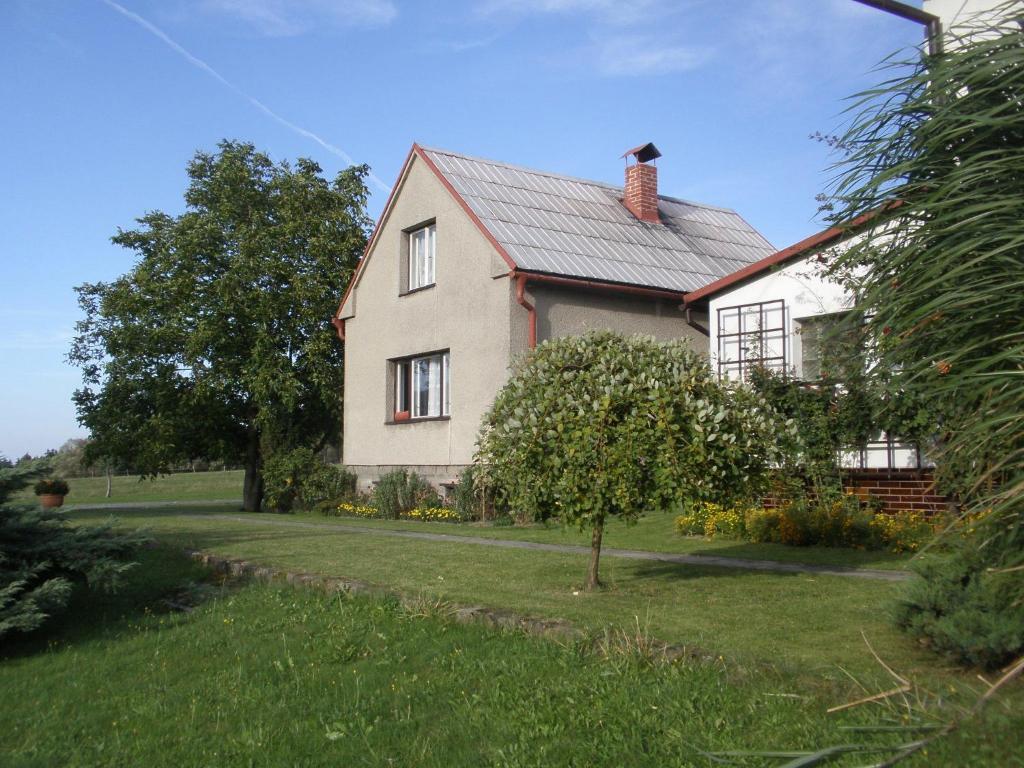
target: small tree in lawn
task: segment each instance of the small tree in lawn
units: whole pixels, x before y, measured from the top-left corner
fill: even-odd
[[[627,338],[603,332],[545,342],[524,359],[484,419],[477,457],[499,497],[519,513],[539,519],[554,518],[592,530],[592,552],[585,586],[588,590],[599,586],[598,569],[604,524],[612,516],[633,523],[643,512],[675,508],[687,501],[709,501],[728,504],[752,498],[761,488],[767,470],[778,457],[778,433],[789,428],[752,390],[720,383],[703,360],[682,341],[663,343],[644,337]]]

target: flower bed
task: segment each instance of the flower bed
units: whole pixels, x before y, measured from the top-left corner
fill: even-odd
[[[420,507],[399,513],[399,519],[426,522],[461,522],[461,517],[456,511],[442,507]],[[369,519],[383,517],[380,511],[372,505],[353,502],[342,502],[322,509],[323,514],[334,516],[350,516]]]
[[[856,499],[843,497],[830,503],[790,503],[777,508],[731,508],[705,502],[691,505],[687,512],[677,517],[675,522],[678,532],[683,535],[722,536],[747,540],[757,543],[779,543],[794,546],[824,546],[866,549],[888,549],[896,553],[916,551],[948,523],[945,518],[926,515],[918,511],[904,511],[889,513],[876,513],[859,508]]]

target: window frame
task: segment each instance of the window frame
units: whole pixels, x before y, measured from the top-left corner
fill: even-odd
[[[725,378],[732,371],[738,372],[739,380],[744,381],[751,368],[763,366],[786,373],[788,369],[788,355],[789,337],[787,315],[788,308],[784,299],[775,299],[718,308],[716,319],[717,365],[719,378]],[[724,361],[723,348],[723,340],[736,339],[739,345],[740,356],[735,360]],[[743,339],[756,335],[760,340],[760,354],[756,356],[746,356],[741,353],[748,348],[743,345]],[[744,330],[744,311],[756,307],[759,327],[756,331]],[[766,338],[771,334],[777,334],[781,345],[781,355],[765,355]],[[723,333],[723,313],[735,312],[737,316],[737,333]],[[781,325],[764,328],[764,319],[767,312],[777,312],[781,318]]]
[[[445,349],[393,359],[388,361],[392,371],[392,381],[394,388],[394,399],[388,423],[392,424],[450,419],[451,404],[450,399],[450,350]],[[429,386],[429,364],[430,360],[437,360],[437,373],[439,380],[437,384],[437,402],[438,410],[436,414],[417,415],[417,403],[415,387],[416,375],[416,362],[428,362],[428,388]]]
[[[429,220],[404,231],[405,243],[404,288],[403,295],[431,288],[436,284],[436,242],[437,238],[436,227],[436,220]],[[430,269],[429,280],[422,283],[418,282],[422,270],[417,268],[416,247],[417,239],[420,235],[424,235],[425,248],[427,252],[424,256],[424,263],[429,262]]]

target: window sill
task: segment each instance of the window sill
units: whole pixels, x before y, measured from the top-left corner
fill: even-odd
[[[448,421],[451,419],[450,415],[441,415],[443,416],[425,417],[413,417],[406,419],[398,420],[392,419],[384,421],[385,425],[407,425],[425,422]]]
[[[428,285],[422,286],[404,291],[399,293],[399,297],[407,296],[413,294],[425,291],[436,287],[436,282]]]

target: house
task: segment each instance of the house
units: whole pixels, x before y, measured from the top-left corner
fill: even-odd
[[[408,466],[439,485],[453,479],[472,459],[480,423],[518,356],[543,340],[600,329],[692,340],[698,350],[706,349],[705,316],[682,308],[682,297],[771,254],[773,247],[734,211],[659,195],[657,185],[657,147],[647,143],[626,153],[625,185],[619,187],[413,145],[333,321],[345,343],[343,463],[357,474],[360,488],[367,488],[382,472]]]
[[[841,339],[841,333],[831,333],[853,318],[854,299],[842,286],[823,275],[822,262],[831,262],[837,253],[870,231],[869,215],[843,226],[826,229],[686,295],[683,306],[708,319],[708,359],[721,377],[741,381],[753,367],[764,367],[812,384],[820,378],[824,344]],[[918,447],[882,434],[861,448],[844,452],[840,458],[846,487],[864,497],[871,496],[892,509],[914,509],[930,512],[946,509],[946,500],[933,493],[931,465]]]

